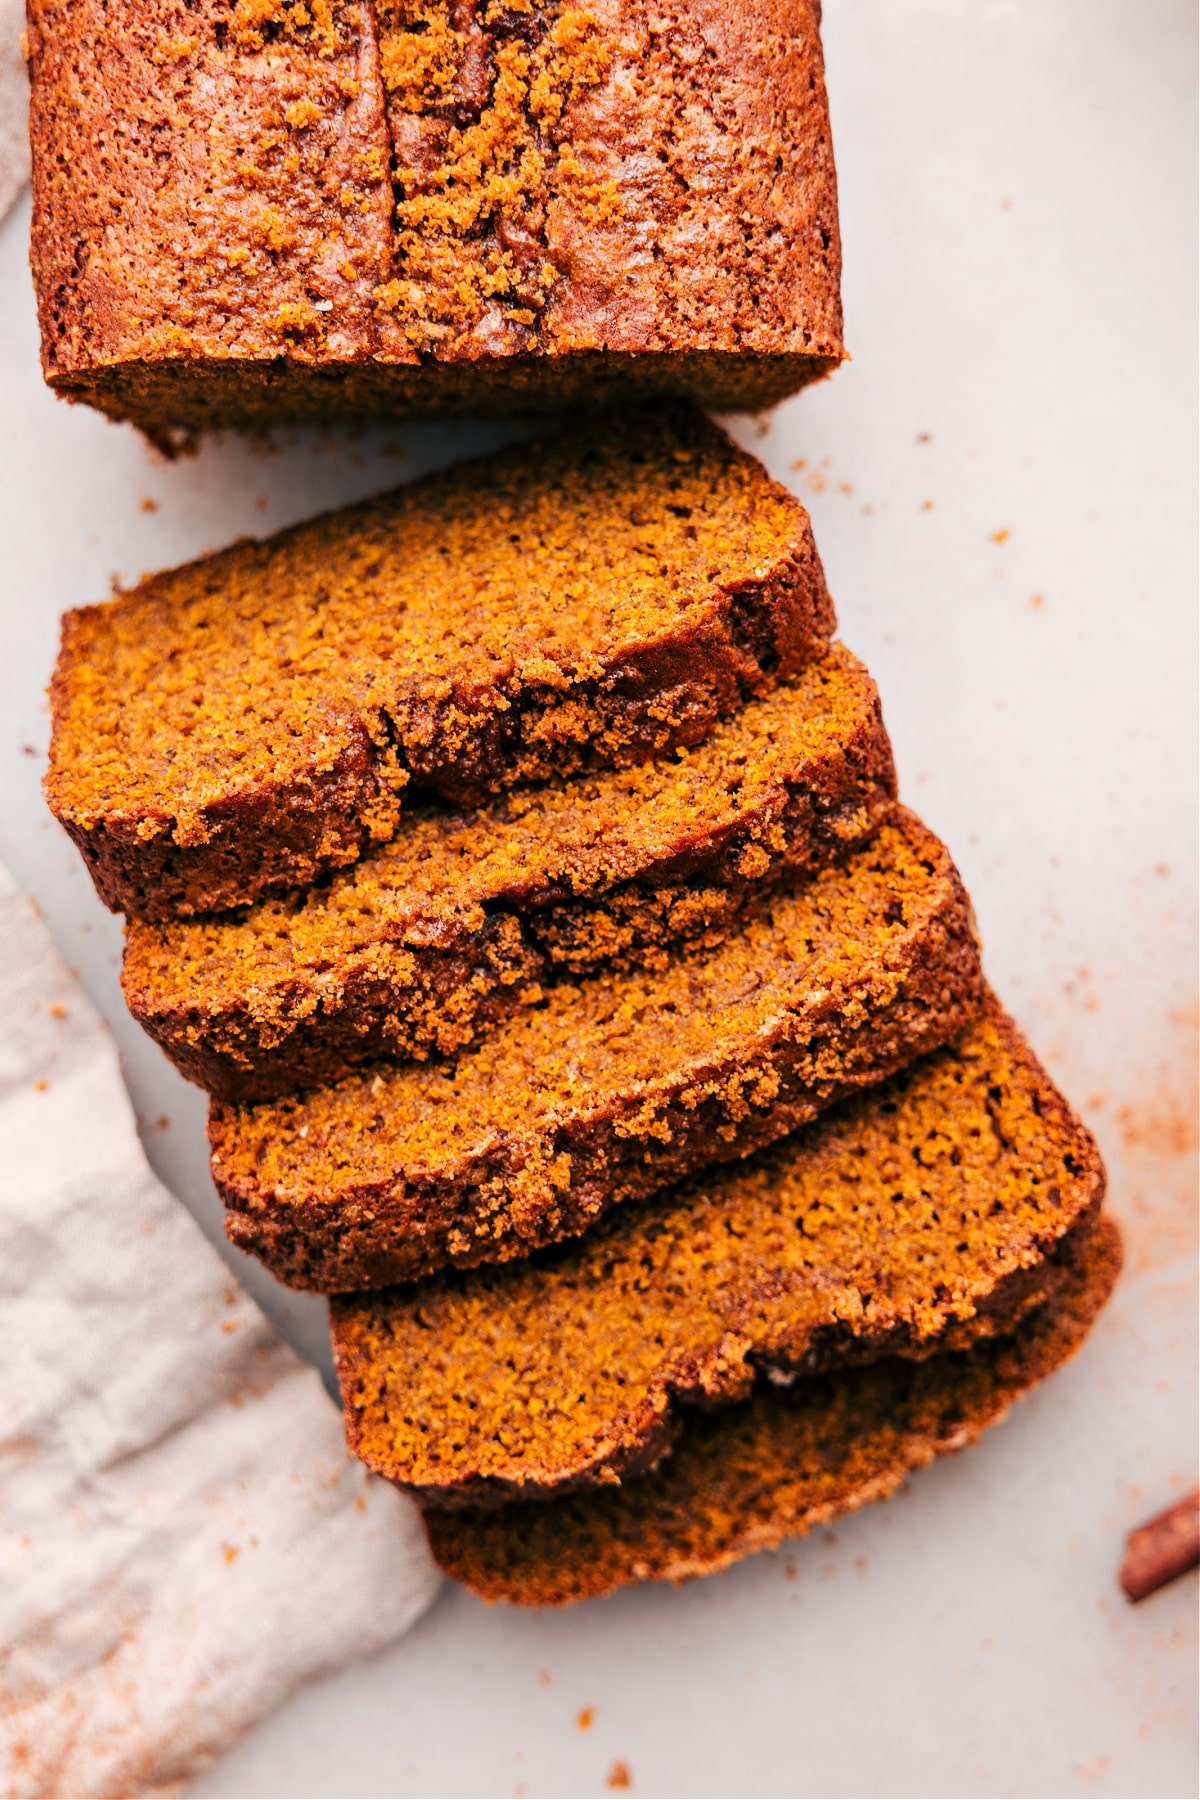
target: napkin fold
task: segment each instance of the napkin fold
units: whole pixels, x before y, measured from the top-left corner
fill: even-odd
[[[28,137],[28,83],[22,48],[22,35],[25,25],[24,0],[0,0],[0,220],[7,213],[29,176],[30,159]]]
[[[304,1681],[382,1648],[422,1613],[438,1583],[415,1506],[346,1456],[338,1412],[318,1378],[281,1340],[144,1158],[110,1036],[55,951],[35,908],[0,868],[0,1669],[0,1793],[14,1797],[172,1794]]]

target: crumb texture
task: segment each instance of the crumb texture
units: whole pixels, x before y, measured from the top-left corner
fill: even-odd
[[[333,1291],[407,1278],[446,1263],[502,1260],[585,1229],[610,1205],[649,1194],[710,1161],[733,1159],[795,1127],[841,1094],[876,1080],[953,1035],[982,1003],[983,987],[966,896],[946,849],[910,815],[901,812],[865,847],[795,892],[777,895],[740,931],[707,953],[676,957],[661,971],[610,973],[549,989],[542,1004],[510,1019],[454,1063],[385,1065],[294,1099],[243,1107],[215,1103],[209,1115],[213,1173],[228,1208],[229,1234],[293,1284]]]
[[[490,1510],[429,1513],[426,1522],[435,1557],[449,1574],[486,1598],[524,1605],[560,1605],[651,1579],[678,1581],[712,1572],[890,1494],[939,1454],[962,1449],[1004,1416],[1013,1402],[1076,1353],[1108,1298],[1121,1267],[1120,1238],[1113,1223],[1105,1220],[1079,1242],[1069,1278],[1050,1303],[1025,1320],[1012,1336],[914,1363],[893,1360],[796,1383],[790,1390],[762,1388],[742,1406],[691,1413],[675,1450],[653,1473],[628,1483],[554,1500]]]
[[[179,432],[369,412],[559,405],[591,387],[682,393],[714,406],[763,405],[832,369],[843,355],[837,201],[816,0],[590,0],[148,0],[30,0],[35,267],[46,376],[60,391],[136,421],[166,444]]]
[[[576,777],[558,786],[516,790],[475,813],[436,808],[405,813],[393,838],[323,885],[230,914],[156,924],[134,921],[127,930],[123,985],[130,1009],[185,1073],[224,1098],[265,1098],[337,1078],[378,1057],[455,1054],[506,1013],[541,996],[541,980],[613,967],[662,967],[676,945],[715,946],[780,883],[795,883],[868,840],[894,807],[894,770],[874,684],[864,668],[839,645],[789,683],[722,720],[701,745],[634,768]]]
[[[273,888],[303,885],[395,834],[406,788],[432,789],[468,805],[509,786],[593,767],[629,765],[703,739],[722,715],[794,674],[826,645],[834,620],[805,510],[699,413],[673,406],[607,420],[587,432],[515,449],[413,484],[385,497],[153,578],[115,601],[67,614],[52,691],[53,733],[45,796],[84,854],[103,899],[134,916],[164,917],[237,905]]]
[[[609,1480],[662,1454],[677,1423],[678,1400],[744,1400],[763,1367],[791,1373],[897,1353],[916,1357],[1005,1328],[1061,1276],[1053,1260],[1071,1234],[1091,1224],[1103,1194],[1103,1171],[1094,1145],[998,1006],[995,1002],[952,1043],[734,1171],[706,1172],[647,1206],[624,1209],[567,1249],[524,1263],[334,1301],[333,1330],[351,1446],[374,1468],[432,1499],[545,1492],[583,1481]]]

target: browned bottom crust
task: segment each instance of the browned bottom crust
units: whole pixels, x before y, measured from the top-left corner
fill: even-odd
[[[114,419],[132,422],[169,455],[192,446],[201,434],[224,429],[263,434],[279,426],[373,419],[388,421],[452,412],[502,415],[602,408],[661,396],[692,400],[707,411],[753,411],[768,407],[836,369],[841,357],[803,354],[764,355],[718,351],[631,353],[587,351],[554,356],[478,358],[469,362],[396,365],[372,362],[325,366],[295,360],[183,359],[122,363],[54,375],[49,383],[61,397],[95,407]]]
[[[846,1093],[878,1081],[951,1037],[981,1005],[983,988],[969,905],[948,852],[912,815],[902,812],[867,846],[796,893],[777,896],[743,931],[706,954],[679,958],[660,973],[606,976],[548,993],[544,1005],[507,1022],[451,1069],[412,1063],[379,1068],[312,1094],[249,1108],[215,1103],[209,1116],[213,1174],[226,1205],[228,1234],[291,1285],[337,1293],[412,1278],[446,1265],[501,1261],[582,1231],[614,1203],[647,1196],[710,1162],[734,1160],[788,1132]]]
[[[402,818],[394,839],[320,887],[225,915],[160,923],[130,922],[121,981],[130,1010],[181,1071],[216,1096],[245,1103],[328,1083],[380,1057],[452,1055],[540,994],[540,980],[608,968],[665,967],[668,951],[688,942],[713,947],[779,885],[794,885],[867,841],[894,809],[895,773],[873,681],[847,650],[838,644],[784,688],[739,710],[693,751],[640,766],[517,793],[474,815],[439,809]]]
[[[1118,1231],[1104,1219],[1087,1237],[1071,1275],[1050,1304],[1027,1319],[1012,1336],[916,1363],[893,1360],[796,1383],[789,1391],[762,1389],[745,1405],[691,1416],[673,1454],[654,1473],[620,1486],[537,1504],[516,1504],[490,1511],[431,1513],[425,1519],[434,1556],[448,1573],[485,1598],[525,1605],[557,1605],[607,1594],[632,1583],[703,1576],[896,1491],[910,1474],[945,1452],[961,1449],[1004,1416],[1013,1402],[1076,1353],[1110,1294],[1122,1262]]]
[[[668,1451],[686,1404],[745,1400],[763,1368],[782,1378],[897,1355],[918,1359],[1007,1331],[1066,1280],[1102,1202],[1105,1175],[1095,1146],[995,1001],[952,1043],[832,1112],[800,1134],[737,1169],[708,1171],[645,1207],[622,1209],[577,1243],[520,1264],[432,1278],[413,1287],[334,1300],[332,1328],[351,1449],[428,1505],[539,1498],[645,1471]]]

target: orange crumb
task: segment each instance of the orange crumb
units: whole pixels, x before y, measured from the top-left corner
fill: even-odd
[[[927,431],[924,431],[917,434],[915,442],[919,444],[926,444],[932,442],[932,434]]]
[[[854,489],[851,483],[844,481],[838,484],[838,492],[849,496],[854,494]]]
[[[150,496],[145,496],[140,503],[140,509],[146,513],[153,513],[157,511],[159,507],[159,502]]]
[[[538,1679],[540,1684],[547,1687],[552,1686],[552,1677],[546,1669],[541,1669],[538,1673]]]
[[[1002,544],[1010,537],[1011,533],[1010,528],[1003,528],[991,534],[989,541],[998,544]]]
[[[49,1083],[46,1079],[40,1079],[35,1084],[35,1091],[42,1093],[48,1091]]]
[[[38,754],[35,746],[27,743],[21,746],[22,754],[30,757],[34,757]]]
[[[238,1321],[231,1319],[223,1322],[221,1329],[224,1334],[230,1334],[234,1332],[238,1329]]]
[[[800,472],[804,470],[807,465],[806,458],[800,457],[792,461],[791,468],[793,472]]]
[[[1040,593],[1036,593],[1030,597],[1028,605],[1031,610],[1040,611],[1045,608],[1045,597]]]
[[[589,1730],[594,1722],[596,1709],[592,1706],[586,1706],[580,1710],[576,1720],[577,1728],[581,1730]]]
[[[68,1009],[62,1002],[55,1002],[49,1008],[49,1015],[53,1018],[61,1020],[68,1017]]]
[[[160,1115],[155,1122],[157,1129],[162,1130],[168,1129],[170,1125],[170,1118],[166,1115]]]
[[[222,1547],[223,1558],[226,1564],[232,1564],[238,1555],[238,1547],[225,1543]]]
[[[934,509],[935,503],[934,499],[926,499],[921,504],[920,510],[927,512]]]
[[[629,1790],[632,1786],[632,1775],[629,1766],[624,1760],[619,1759],[614,1761],[606,1777],[605,1785],[612,1790]]]

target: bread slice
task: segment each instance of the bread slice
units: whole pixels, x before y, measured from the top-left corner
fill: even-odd
[[[674,1452],[655,1472],[628,1483],[541,1503],[517,1503],[499,1509],[427,1513],[426,1522],[433,1553],[446,1572],[485,1598],[523,1605],[555,1605],[603,1595],[632,1583],[707,1575],[896,1491],[910,1475],[941,1454],[962,1449],[1004,1416],[1013,1402],[1075,1354],[1111,1293],[1121,1262],[1120,1238],[1113,1223],[1102,1218],[1095,1229],[1072,1234],[1070,1271],[1050,1301],[1023,1320],[1012,1335],[989,1340],[967,1351],[941,1352],[921,1362],[893,1359],[796,1382],[789,1390],[761,1387],[746,1404],[710,1412],[691,1411]]]
[[[1100,1207],[1105,1177],[1095,1146],[993,999],[983,1014],[950,1044],[840,1107],[746,1166],[705,1173],[647,1206],[623,1209],[570,1248],[514,1266],[428,1280],[412,1288],[342,1297],[332,1307],[333,1335],[351,1446],[371,1467],[438,1504],[539,1495],[629,1475],[658,1461],[679,1425],[679,1402],[743,1400],[763,1367],[790,1373],[892,1355],[918,1358],[1005,1328],[1060,1281],[1062,1246]]]
[[[473,805],[506,787],[588,768],[624,767],[705,738],[722,715],[794,674],[827,642],[834,618],[804,508],[703,416],[680,407],[627,416],[468,464],[260,543],[248,543],[154,579],[113,602],[67,614],[52,690],[53,734],[45,797],[78,845],[105,903],[132,916],[157,919],[236,905],[354,861],[368,843],[393,837],[408,787]]]
[[[640,5],[446,0],[28,0],[33,186],[32,252],[46,377],[57,392],[134,421],[166,446],[200,431],[231,426],[260,430],[284,421],[488,410],[507,413],[674,392],[724,410],[766,406],[834,367],[843,356],[836,185],[819,32],[820,0],[705,0],[655,13]]]
[[[593,973],[601,967],[665,966],[667,950],[683,943],[716,944],[775,887],[806,877],[870,837],[894,807],[895,773],[873,681],[840,644],[782,688],[722,720],[701,746],[651,763],[515,793],[474,815],[438,810],[405,815],[394,839],[318,888],[230,915],[157,924],[135,921],[128,927],[122,981],[129,1009],[185,1074],[224,1099],[262,1099],[333,1080],[380,1056],[450,1055],[539,992],[542,976]]]
[[[967,899],[946,849],[909,814],[901,813],[868,845],[796,892],[778,895],[738,933],[711,951],[676,959],[660,972],[608,973],[550,989],[542,1005],[508,1020],[454,1065],[387,1064],[300,1097],[249,1106],[215,1102],[209,1115],[213,1176],[228,1208],[228,1234],[290,1284],[332,1293],[414,1277],[446,1264],[504,1260],[584,1229],[614,1202],[644,1197],[710,1161],[735,1159],[802,1123],[843,1093],[874,1081],[951,1036],[980,1004],[982,981]]]

